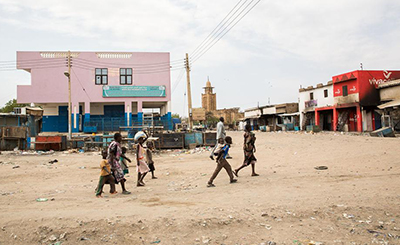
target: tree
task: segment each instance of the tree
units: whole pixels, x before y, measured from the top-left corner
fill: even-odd
[[[8,113],[13,112],[15,107],[24,107],[29,105],[25,104],[18,104],[16,99],[13,99],[9,101],[5,104],[5,106],[0,109],[0,112],[3,113]]]
[[[175,113],[173,115],[172,113],[172,118],[176,118],[181,119],[181,116],[179,114]]]
[[[219,119],[218,118],[214,116],[212,112],[206,112],[206,124],[209,126],[216,127],[214,126],[218,123]]]

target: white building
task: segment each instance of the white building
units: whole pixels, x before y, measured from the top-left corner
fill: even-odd
[[[316,125],[316,119],[319,120],[319,125],[322,130],[333,130],[333,109],[334,103],[333,84],[331,80],[325,85],[321,83],[316,86],[317,87],[310,86],[306,88],[299,88],[299,105],[301,128],[304,131],[308,125]]]

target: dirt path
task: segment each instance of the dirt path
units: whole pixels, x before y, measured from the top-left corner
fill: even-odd
[[[94,198],[94,190],[98,181],[100,157],[98,153],[73,154],[63,153],[41,156],[28,156],[3,153],[0,159],[0,244],[53,244],[57,242],[64,244],[99,244],[107,242],[115,244],[264,244],[307,244],[311,241],[327,244],[369,244],[373,243],[400,244],[400,139],[376,138],[328,133],[315,134],[293,133],[257,133],[257,151],[259,177],[250,177],[250,167],[240,173],[238,184],[230,184],[227,174],[222,171],[215,182],[216,188],[206,188],[206,184],[215,167],[215,162],[208,159],[208,152],[189,154],[173,152],[165,152],[155,157],[158,180],[147,179],[145,188],[134,188],[136,176],[132,173],[128,178],[128,188],[133,194],[126,197],[120,194],[99,199]],[[235,144],[231,150],[233,158],[230,162],[233,167],[237,167],[243,159],[241,150],[242,132],[230,132]],[[328,166],[328,170],[317,171],[313,168],[320,165]],[[39,197],[47,198],[48,202],[36,202]],[[58,163],[48,164],[50,160],[58,159]],[[134,174],[134,166],[130,170]]]

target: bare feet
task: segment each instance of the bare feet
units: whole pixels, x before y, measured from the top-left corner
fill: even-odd
[[[137,185],[137,187],[141,187],[144,186],[142,183],[138,182]]]
[[[251,176],[255,177],[260,175],[256,173],[253,173]]]
[[[96,198],[103,198],[102,195],[96,195]]]
[[[158,178],[154,176],[154,177],[151,178],[153,179],[158,179]]]
[[[110,194],[114,195],[118,193],[117,191],[111,193]]]
[[[232,183],[236,183],[237,181],[237,179],[233,179],[229,182]]]
[[[234,170],[236,171],[233,171],[233,173],[237,178],[238,176],[238,170]]]

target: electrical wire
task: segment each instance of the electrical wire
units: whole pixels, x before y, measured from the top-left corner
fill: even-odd
[[[240,0],[231,10],[223,19],[213,30],[200,44],[192,53],[191,51],[191,56],[195,55],[197,51],[203,47],[203,43],[205,45],[206,42],[208,42],[209,38],[213,35],[220,30],[220,28],[226,24],[236,13],[247,1],[248,0],[245,0],[241,6],[237,9],[229,19],[225,22],[225,20],[234,10],[239,5],[242,0]]]
[[[83,63],[90,64],[94,64],[98,65],[100,64],[110,66],[108,65],[113,65],[121,67],[122,66],[144,67],[153,66],[163,66],[178,63],[185,61],[181,59],[167,62],[151,63],[138,64],[128,63],[123,63],[105,62],[89,60],[82,58],[74,58],[73,60]]]
[[[183,68],[181,68],[181,71],[177,78],[177,79],[174,84],[173,86],[172,93],[173,94],[181,81],[183,77],[185,69]]]
[[[71,68],[73,74],[74,74],[78,81],[81,86],[82,89],[85,93],[89,99],[90,103],[92,101],[89,95],[84,87],[81,82],[79,78],[76,74],[74,70],[74,69]]]
[[[190,63],[192,64],[202,57],[205,53],[206,53],[220,40],[234,27],[252,10],[261,0],[258,0],[245,14],[240,17],[238,21],[237,21],[220,37],[210,46],[201,54],[199,55],[195,58],[192,59],[194,60]],[[234,20],[249,6],[248,4],[246,7]],[[253,1],[250,3],[251,4]]]
[[[162,66],[164,67],[144,67],[133,67],[134,70],[141,71],[152,71],[156,70],[165,69],[176,68],[183,67],[184,64],[182,63],[183,64],[178,64],[173,66],[167,65]],[[102,67],[104,66],[102,65],[96,64],[98,65],[80,63],[78,62],[72,62],[72,64],[78,65],[82,67],[88,68],[104,68]],[[106,68],[121,68],[121,66],[113,67],[115,66],[110,66],[110,64],[105,67]],[[123,67],[127,67],[126,65]]]

